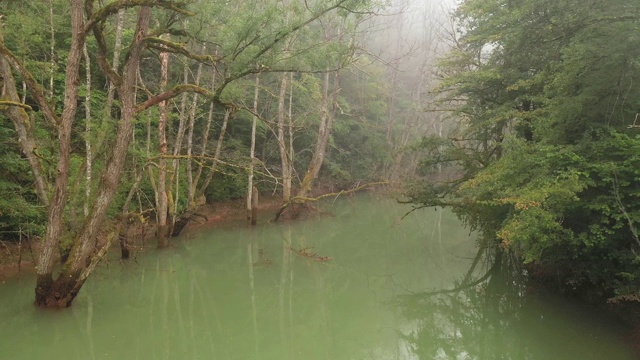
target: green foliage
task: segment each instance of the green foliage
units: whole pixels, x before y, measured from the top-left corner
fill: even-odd
[[[387,159],[388,153],[384,151],[387,149],[383,133],[377,129],[365,119],[361,121],[344,117],[338,117],[334,128],[326,163],[327,167],[323,170],[334,183],[341,187],[347,187],[360,181],[366,181],[381,176],[380,167]]]
[[[637,183],[640,178],[640,138],[635,127],[640,103],[640,90],[634,83],[639,72],[640,42],[638,23],[639,3],[629,0],[617,0],[606,4],[583,1],[539,1],[467,0],[461,4],[457,16],[461,29],[460,47],[452,51],[439,65],[447,75],[439,88],[444,103],[455,105],[460,126],[448,139],[426,138],[420,147],[426,156],[421,165],[425,175],[442,164],[451,165],[460,177],[444,184],[433,184],[414,190],[414,200],[426,204],[449,204],[472,227],[480,229],[486,240],[515,252],[524,261],[558,268],[569,288],[592,287],[601,295],[627,295],[640,292],[638,224],[640,220]]]
[[[19,153],[11,123],[4,117],[0,115],[0,164],[3,173],[0,179],[0,224],[0,238],[5,239],[17,240],[21,234],[29,236],[39,236],[43,234],[46,215],[46,209],[38,204],[38,200],[32,187],[32,180],[28,163]]]
[[[234,110],[228,125],[221,160],[232,165],[221,165],[206,193],[210,199],[219,200],[244,196],[246,192],[246,168],[249,152],[252,114],[242,109],[252,108],[254,75],[259,69],[261,81],[256,153],[267,171],[278,176],[280,164],[274,122],[280,78],[284,70],[293,70],[292,114],[296,176],[306,168],[316,141],[322,95],[322,71],[345,67],[354,60],[357,38],[356,26],[364,17],[348,10],[355,9],[363,13],[383,5],[376,1],[363,0],[340,2],[341,7],[326,12],[340,1],[285,2],[251,0],[232,3],[221,1],[191,1],[185,6],[197,15],[190,18],[161,6],[153,6],[150,36],[155,37],[172,30],[171,41],[194,53],[211,55],[213,64],[204,64],[199,85],[217,93],[217,100],[206,150],[202,144],[211,99],[200,96],[195,106],[192,154],[213,156],[225,106]],[[359,69],[366,69],[370,76],[341,71],[342,82],[334,136],[330,140],[322,176],[344,186],[379,176],[380,164],[390,158],[384,136],[386,105],[384,100],[383,69],[368,59],[360,59]],[[4,44],[26,66],[57,113],[62,113],[65,90],[66,68],[71,40],[68,2],[60,0],[50,2],[1,1]],[[101,176],[113,146],[120,115],[120,94],[117,90],[110,110],[105,107],[109,82],[99,65],[97,41],[89,31],[86,44],[91,62],[91,123],[88,124],[84,106],[87,76],[84,63],[80,65],[78,108],[72,127],[70,176],[64,218],[66,236],[69,242],[85,219],[81,209],[85,205],[87,140],[91,143],[93,155],[91,193],[97,195]],[[159,111],[155,105],[138,116],[134,123],[134,130],[124,173],[109,211],[111,218],[120,213],[126,197],[138,174],[143,174],[134,202],[137,211],[155,207],[154,190],[159,142],[157,134]],[[31,188],[33,183],[27,164],[19,152],[10,121],[1,118],[6,129],[0,151],[5,155],[1,164],[7,176],[0,176],[0,189],[17,197],[2,198],[0,227],[15,228],[37,222],[40,231],[45,221],[45,209],[37,204]],[[42,162],[49,185],[55,182],[58,145],[57,130],[44,119],[39,108],[34,106],[30,115],[34,119],[38,157]],[[150,40],[139,68],[140,78],[136,90],[136,102],[141,103],[160,92],[159,48]],[[172,54],[169,63],[168,88],[183,83],[183,72],[186,66],[187,82],[194,83],[200,63],[179,54]],[[168,105],[170,111],[167,128],[168,145],[171,153],[177,137],[181,110],[189,113],[193,97],[189,94],[171,99]],[[136,8],[125,10],[119,73],[128,52],[127,48],[134,37]],[[177,172],[170,171],[168,177],[178,176],[178,211],[186,208],[187,178],[186,161],[182,158]],[[116,15],[112,13],[103,25],[107,60],[111,63],[115,44]],[[30,88],[22,95],[23,79],[14,71],[20,97],[25,96],[27,105],[35,105]],[[262,174],[256,174],[259,186],[272,186],[275,181]],[[177,153],[186,155],[187,142],[186,137]],[[110,5],[96,2],[94,10]],[[90,125],[92,133],[86,134],[86,125]],[[54,88],[49,92],[50,78]]]
[[[246,195],[247,187],[248,186],[246,172],[232,167],[223,167],[214,177],[214,179],[205,192],[205,196],[208,202],[222,201],[236,199],[244,197]]]

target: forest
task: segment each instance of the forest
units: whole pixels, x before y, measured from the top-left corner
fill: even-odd
[[[119,245],[123,260],[130,256],[127,235],[132,225],[155,222],[158,248],[166,248],[205,203],[245,198],[248,222],[255,224],[259,194],[276,194],[283,204],[275,219],[292,217],[314,198],[383,185],[416,209],[437,206],[452,209],[468,228],[481,234],[477,246],[488,251],[512,254],[538,276],[554,278],[563,290],[580,293],[598,301],[623,302],[640,300],[640,204],[640,96],[640,4],[634,0],[466,0],[446,6],[438,2],[355,0],[305,1],[271,0],[214,1],[140,0],[68,0],[22,1],[11,0],[0,2],[0,191],[0,240],[10,244],[26,239],[37,244],[35,304],[42,307],[69,307],[108,249]]]
[[[0,200],[0,228],[3,242],[37,239],[39,251],[37,263],[36,304],[47,307],[68,307],[94,268],[112,244],[120,244],[123,259],[129,257],[128,227],[151,221],[157,224],[158,248],[168,247],[170,241],[193,216],[199,205],[235,198],[247,198],[247,218],[253,217],[258,193],[278,193],[284,205],[298,205],[319,194],[366,188],[368,184],[395,181],[407,175],[418,163],[417,155],[409,152],[411,145],[429,131],[435,121],[422,111],[420,89],[427,88],[428,76],[400,84],[407,61],[424,64],[435,61],[432,48],[413,49],[418,41],[436,47],[435,30],[426,28],[417,35],[383,34],[390,22],[377,16],[385,4],[372,1],[341,0],[326,2],[250,1],[236,3],[199,1],[51,1],[37,2],[6,1],[0,4],[2,31],[0,41],[0,75],[2,79],[2,193],[7,195]],[[402,14],[407,4],[396,4],[383,10]],[[384,50],[394,38],[402,38],[391,51]]]
[[[450,206],[470,227],[481,231],[480,245],[512,253],[545,277],[554,277],[562,289],[599,301],[638,301],[640,280],[638,223],[640,214],[638,206],[640,145],[640,89],[636,83],[640,68],[640,4],[634,1],[494,1],[471,0],[463,2],[456,12],[457,23],[462,30],[454,48],[439,61],[442,78],[436,89],[441,110],[450,109],[458,124],[447,137],[428,136],[420,143],[425,154],[421,164],[423,174],[446,165],[459,170],[441,182],[424,183],[414,189],[413,200],[428,206]]]

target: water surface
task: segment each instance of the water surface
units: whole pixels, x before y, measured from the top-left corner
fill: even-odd
[[[42,311],[31,306],[34,279],[26,276],[0,285],[0,359],[279,359],[304,360],[323,359],[635,359],[614,324],[594,316],[593,312],[549,295],[532,292],[523,281],[523,272],[509,265],[513,262],[508,257],[478,258],[471,272],[477,252],[475,235],[463,228],[453,214],[436,208],[418,210],[401,219],[411,207],[367,195],[328,201],[323,207],[335,216],[284,224],[265,224],[253,229],[212,229],[177,239],[168,251],[151,251],[125,264],[113,259],[92,275],[71,308],[61,311]]]

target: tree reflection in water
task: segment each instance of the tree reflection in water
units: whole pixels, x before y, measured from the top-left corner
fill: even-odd
[[[400,296],[394,300],[405,317],[415,320],[414,329],[410,334],[402,334],[402,338],[418,359],[525,359],[526,346],[513,340],[508,334],[513,333],[513,327],[518,326],[518,315],[522,297],[526,289],[523,280],[523,270],[517,267],[518,262],[507,253],[500,251],[493,253],[481,247],[466,277],[457,283],[454,289]],[[483,260],[487,269],[483,275],[474,280],[477,264]],[[501,348],[502,355],[493,353],[495,348]],[[495,342],[505,342],[500,345]]]
[[[403,295],[394,299],[392,303],[410,322],[410,330],[400,334],[401,340],[413,359],[579,359],[635,359],[619,338],[615,337],[612,330],[588,317],[584,308],[577,310],[571,304],[545,304],[547,300],[528,291],[526,271],[512,254],[501,250],[490,250],[482,248],[478,252],[468,273],[462,280],[458,281],[452,289]]]

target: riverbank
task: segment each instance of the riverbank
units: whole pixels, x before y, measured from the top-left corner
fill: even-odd
[[[187,236],[196,232],[216,227],[233,227],[248,226],[246,218],[246,199],[240,199],[230,200],[202,205],[197,212],[200,216],[194,217],[181,233]],[[21,242],[0,241],[0,284],[18,276],[35,276],[35,264],[40,248],[40,242],[36,239],[25,239]],[[155,222],[149,222],[145,224],[135,224],[130,227],[128,237],[133,257],[156,248],[157,244],[155,237]],[[258,215],[259,223],[268,222],[273,216],[282,203],[281,198],[264,194],[258,207]],[[119,255],[118,245],[114,243],[110,251],[109,259],[118,259]]]

